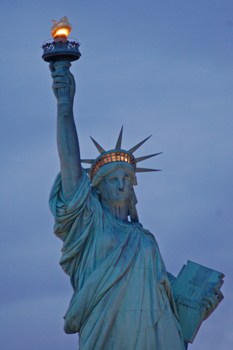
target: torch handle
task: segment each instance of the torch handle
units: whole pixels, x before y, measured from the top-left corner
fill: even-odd
[[[57,99],[58,104],[67,104],[67,108],[68,107],[72,109],[73,107],[73,103],[75,92],[75,81],[73,76],[69,69],[71,65],[70,61],[57,61],[55,62],[51,62],[50,65],[50,69],[53,80],[53,90],[55,95]]]
[[[52,72],[56,71],[57,73],[66,71],[69,71],[69,69],[71,66],[71,65],[70,61],[54,61],[56,62],[51,62],[50,67],[51,72]]]

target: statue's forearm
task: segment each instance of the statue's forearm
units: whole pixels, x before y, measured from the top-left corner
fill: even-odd
[[[80,158],[80,154],[78,138],[73,115],[73,105],[70,101],[66,103],[58,104],[57,113],[57,141],[58,151],[60,160],[62,183],[63,195],[65,200],[69,200],[73,195],[76,189],[82,173]]]

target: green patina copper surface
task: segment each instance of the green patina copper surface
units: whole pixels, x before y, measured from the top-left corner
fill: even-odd
[[[70,278],[73,289],[73,295],[65,317],[65,332],[70,333],[79,332],[80,350],[183,350],[192,339],[184,338],[181,327],[184,310],[189,309],[190,326],[193,326],[194,316],[192,310],[193,304],[198,305],[200,322],[208,317],[222,299],[219,289],[221,285],[213,285],[204,292],[198,300],[193,300],[187,305],[185,300],[183,283],[179,274],[178,279],[167,272],[156,241],[153,235],[140,224],[136,209],[136,198],[133,187],[136,183],[135,166],[119,161],[105,164],[95,171],[92,184],[86,172],[82,169],[77,132],[73,115],[73,103],[75,91],[75,84],[73,76],[69,71],[70,63],[62,61],[50,64],[53,81],[53,89],[58,102],[57,113],[57,142],[61,168],[61,172],[56,179],[50,197],[50,206],[55,219],[54,232],[63,242],[61,265]],[[198,271],[199,281],[203,278]],[[189,330],[187,322],[184,327]],[[116,144],[119,148],[121,140]]]

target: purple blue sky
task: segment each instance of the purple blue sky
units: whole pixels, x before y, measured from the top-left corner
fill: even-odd
[[[28,0],[13,2],[1,0],[1,20],[2,26],[0,63],[1,67],[0,109],[1,115],[0,142],[1,176],[0,205],[1,238],[0,289],[0,329],[1,349],[48,350],[78,349],[78,335],[64,335],[63,330],[63,317],[72,293],[68,277],[63,273],[58,264],[60,256],[61,243],[53,234],[53,219],[48,208],[48,195],[55,176],[59,169],[55,134],[56,102],[51,89],[51,81],[48,64],[42,61],[41,43],[50,37],[51,20],[67,15],[73,26],[72,36],[80,41],[81,60],[73,64],[72,69],[77,85],[75,113],[80,139],[81,151],[84,158],[95,157],[97,153],[89,138],[90,134],[106,148],[114,146],[120,127],[124,125],[123,147],[128,148],[152,133],[152,138],[137,152],[137,156],[163,151],[163,155],[145,162],[145,166],[163,169],[161,173],[139,174],[137,187],[138,209],[141,223],[155,234],[168,270],[176,275],[188,259],[223,272],[226,276],[223,288],[225,299],[216,311],[202,326],[190,350],[233,350],[233,279],[233,160],[233,0],[127,0],[73,1]]]

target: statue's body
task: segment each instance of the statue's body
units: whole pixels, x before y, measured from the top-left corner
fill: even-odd
[[[70,277],[74,293],[65,317],[65,332],[70,333],[79,332],[80,350],[143,350],[149,349],[162,350],[184,350],[185,348],[167,273],[154,236],[139,223],[135,211],[135,197],[133,189],[135,182],[135,170],[130,164],[123,162],[111,162],[95,172],[91,182],[81,166],[79,147],[77,134],[73,116],[73,100],[75,88],[74,80],[65,62],[59,62],[51,65],[52,76],[54,80],[53,88],[58,101],[57,141],[61,167],[61,171],[56,180],[51,193],[50,204],[56,221],[55,226],[55,234],[64,241],[62,252],[61,264],[64,270]],[[214,307],[214,301],[208,300],[206,311]]]

